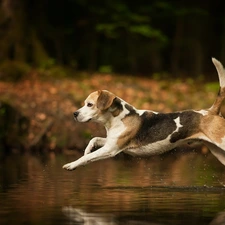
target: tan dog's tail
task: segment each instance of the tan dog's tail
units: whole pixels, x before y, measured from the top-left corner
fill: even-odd
[[[209,110],[212,114],[216,115],[220,114],[220,109],[223,101],[225,97],[225,70],[221,62],[214,58],[212,58],[212,61],[216,68],[219,78],[220,88],[216,99],[214,103],[210,109]]]

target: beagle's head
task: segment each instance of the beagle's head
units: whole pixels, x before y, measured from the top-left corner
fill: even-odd
[[[87,122],[91,120],[96,121],[102,122],[106,119],[106,115],[110,115],[114,116],[118,113],[116,113],[118,110],[117,104],[118,106],[116,95],[108,91],[104,90],[100,90],[94,92],[90,94],[84,102],[84,106],[75,112],[74,113],[74,119],[80,122]]]

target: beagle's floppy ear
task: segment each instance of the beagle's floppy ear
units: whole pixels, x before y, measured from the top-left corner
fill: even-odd
[[[113,101],[116,97],[114,94],[108,91],[104,90],[99,90],[98,92],[99,96],[97,100],[97,108],[101,110],[105,110],[109,108],[112,105]]]

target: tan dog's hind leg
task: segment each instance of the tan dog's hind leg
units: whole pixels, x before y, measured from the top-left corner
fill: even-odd
[[[217,158],[221,163],[225,165],[225,119],[219,116],[215,116],[209,115],[202,119],[201,128],[202,134],[203,132],[206,137],[205,142],[206,147],[207,146],[214,156],[218,157]]]
[[[205,142],[205,144],[209,149],[214,156],[224,165],[225,165],[225,151],[214,144],[207,142]]]

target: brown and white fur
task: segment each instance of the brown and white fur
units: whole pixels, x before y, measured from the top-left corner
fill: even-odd
[[[89,143],[84,152],[84,156],[73,162],[64,165],[63,168],[69,170],[73,170],[80,166],[85,165],[94,161],[100,160],[112,157],[121,152],[136,156],[145,156],[159,154],[173,149],[182,144],[196,142],[200,141],[208,147],[212,153],[221,163],[225,165],[225,120],[220,114],[220,108],[225,96],[225,71],[221,63],[213,57],[212,60],[219,75],[220,89],[217,97],[211,108],[199,111],[191,110],[169,113],[159,113],[148,110],[139,110],[134,107],[110,92],[105,90],[93,92],[89,95],[85,101],[85,105],[74,113],[74,117],[76,121],[83,122],[93,121],[102,123],[105,127],[107,133],[106,138],[100,137],[94,137]],[[96,147],[98,150],[92,152]]]

